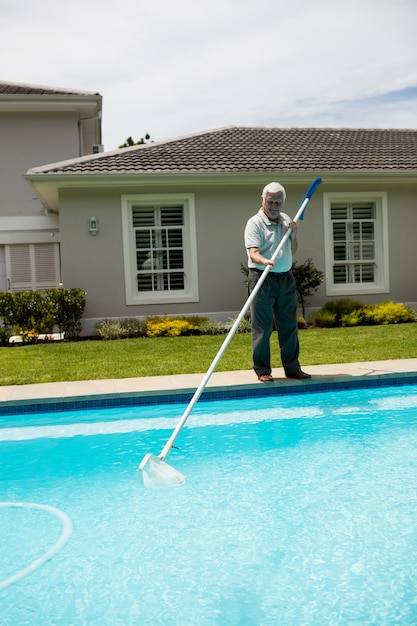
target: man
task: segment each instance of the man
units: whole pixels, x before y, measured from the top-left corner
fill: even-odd
[[[262,191],[262,205],[257,214],[248,220],[245,230],[245,246],[248,252],[248,264],[249,272],[248,283],[249,293],[251,293],[265,268],[271,266],[268,274],[256,296],[251,307],[253,367],[261,382],[272,382],[270,358],[270,341],[274,321],[277,330],[282,363],[287,377],[301,380],[311,378],[309,374],[302,371],[298,360],[299,352],[296,287],[295,280],[291,271],[292,257],[298,246],[296,236],[297,224],[279,209],[285,204],[286,194],[284,187],[276,182],[271,182]],[[292,231],[275,261],[271,258],[288,228]]]

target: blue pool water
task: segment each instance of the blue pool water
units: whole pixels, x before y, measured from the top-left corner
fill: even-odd
[[[417,386],[399,386],[198,403],[180,434],[167,462],[188,477],[184,487],[150,491],[142,486],[135,469],[147,452],[158,455],[185,409],[185,404],[2,417],[0,432],[0,501],[40,503],[62,510],[72,521],[72,534],[61,550],[42,566],[0,591],[0,625],[79,626],[179,625],[184,626],[274,626],[375,624],[380,625],[417,625]],[[0,583],[44,554],[60,538],[63,523],[47,511],[34,508],[0,507],[1,562]]]

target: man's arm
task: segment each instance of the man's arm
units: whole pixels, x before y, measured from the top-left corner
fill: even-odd
[[[291,235],[291,250],[293,256],[296,252],[298,247],[297,234],[296,228],[293,228]]]
[[[249,247],[249,254],[250,258],[253,262],[257,264],[266,266],[269,265],[272,267],[274,266],[274,261],[267,259],[260,253],[259,248],[255,247],[251,247],[250,249]]]

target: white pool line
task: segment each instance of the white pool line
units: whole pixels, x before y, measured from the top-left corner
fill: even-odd
[[[73,526],[71,518],[60,509],[48,505],[26,502],[0,502],[0,507],[15,507],[36,509],[45,511],[52,514],[60,520],[62,524],[62,532],[58,541],[46,552],[40,557],[36,559],[28,566],[22,569],[13,575],[0,582],[0,592],[12,584],[20,580],[40,567],[58,553],[65,545],[71,537],[73,530]]]
[[[178,417],[146,418],[115,420],[102,422],[79,422],[68,424],[54,424],[39,426],[28,426],[4,427],[0,428],[0,441],[16,441],[31,440],[41,438],[69,438],[77,436],[106,435],[119,434],[135,432],[143,432],[151,430],[172,429],[178,421]],[[323,417],[323,410],[315,407],[300,407],[298,408],[274,409],[265,409],[258,415],[254,415],[253,410],[230,412],[226,414],[210,414],[191,416],[187,426],[189,428],[212,426],[220,426],[244,423],[255,423],[270,420],[276,421],[286,419],[291,419]]]

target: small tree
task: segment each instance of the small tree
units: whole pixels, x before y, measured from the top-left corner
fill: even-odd
[[[324,273],[316,269],[310,257],[302,264],[293,263],[292,269],[296,283],[297,297],[302,310],[303,319],[305,317],[305,306],[307,298],[311,296],[318,288],[324,279]]]
[[[151,139],[150,135],[146,132],[145,136],[140,138],[136,143],[130,135],[123,144],[118,147],[120,148],[131,147],[135,145],[141,145],[147,143],[152,142]]]

